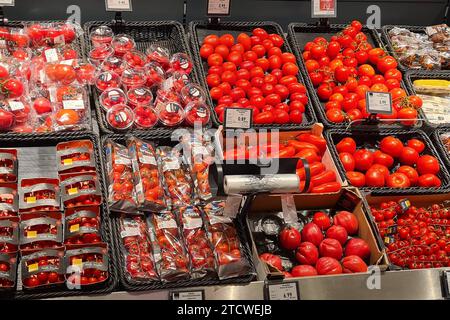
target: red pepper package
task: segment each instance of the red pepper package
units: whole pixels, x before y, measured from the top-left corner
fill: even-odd
[[[20,264],[21,268],[21,277],[24,288],[30,289],[38,287],[55,285],[64,283],[64,247],[58,247],[58,248],[38,250],[22,251]]]
[[[19,240],[19,217],[8,217],[6,218],[0,218],[0,253],[9,253],[16,252],[18,248]]]
[[[137,209],[136,194],[133,182],[133,172],[131,159],[127,148],[114,142],[111,140],[107,140],[105,150],[107,161],[108,185],[108,203],[110,210],[121,212],[136,213]]]
[[[158,273],[162,281],[171,282],[189,278],[189,259],[183,244],[182,238],[177,224],[175,215],[169,211],[164,211],[159,214],[152,214],[150,224],[152,232],[151,233],[155,259],[157,266]]]
[[[20,228],[20,238],[19,242],[21,250],[30,250],[48,248],[61,246],[63,242],[63,234],[62,215],[58,212],[48,212],[44,213],[27,213],[21,215]]]
[[[90,206],[88,207],[67,208],[65,211],[65,215],[64,242],[67,246],[93,244],[101,242],[100,225],[100,206]]]
[[[6,253],[0,253],[0,289],[10,288],[14,287],[16,282],[17,268],[17,253],[10,254]]]
[[[182,231],[191,264],[191,278],[199,278],[207,276],[213,276],[215,273],[215,262],[213,253],[204,228],[203,220],[201,216],[201,213],[197,207],[193,206],[186,207],[179,208],[179,217]]]
[[[95,161],[93,155],[93,143],[89,140],[78,140],[72,141],[59,143],[56,147],[57,163],[58,172],[60,173],[80,172],[89,171],[95,171]]]
[[[168,194],[170,196],[172,205],[176,207],[190,205],[193,200],[193,190],[191,177],[187,167],[182,160],[179,151],[174,148],[166,147],[159,147],[158,149],[159,160]]]
[[[12,216],[16,216],[18,212],[18,203],[17,184],[13,183],[0,183],[0,218]]]
[[[155,151],[153,145],[149,143],[131,136],[128,140],[128,148],[132,163],[134,174],[135,187],[139,209],[145,211],[158,212],[164,209],[167,209],[167,204],[161,178],[159,173]]]
[[[100,186],[96,172],[85,172],[83,173],[71,173],[60,175],[61,193],[62,202],[65,208],[99,205],[102,203],[102,198]]]
[[[138,216],[129,217],[122,215],[120,219],[120,235],[122,239],[121,247],[125,258],[125,269],[130,278],[134,280],[152,280],[156,281],[159,279],[156,270],[149,232],[144,217]]]
[[[81,286],[98,284],[108,280],[108,265],[109,261],[108,256],[108,249],[105,243],[98,244],[70,250],[67,250],[65,254],[66,276],[67,283],[73,285],[81,285]]]
[[[225,279],[247,275],[253,271],[249,263],[243,255],[242,246],[238,236],[237,231],[231,218],[223,215],[225,206],[225,201],[213,201],[204,206],[204,210],[207,220],[208,237],[214,249],[215,256],[218,266],[218,274],[220,279]]]
[[[0,182],[16,182],[17,180],[18,165],[17,158],[17,149],[0,149]]]
[[[21,186],[19,190],[19,212],[25,212],[50,211],[60,211],[60,199],[59,180],[50,178],[32,178],[30,179],[21,179]]]

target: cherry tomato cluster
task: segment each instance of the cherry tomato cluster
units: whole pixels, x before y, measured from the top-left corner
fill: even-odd
[[[13,288],[16,281],[17,254],[10,254],[0,253],[0,288]]]
[[[67,250],[65,254],[65,262],[66,266],[79,267],[81,268],[81,272],[73,271],[71,273],[68,267],[65,276],[67,282],[75,285],[80,284],[81,286],[98,284],[106,281],[108,277],[107,249],[105,245],[97,245],[76,249]]]
[[[299,69],[297,65],[295,56],[289,52],[283,52],[284,38],[277,34],[268,34],[263,28],[254,28],[251,36],[245,33],[239,34],[236,39],[230,34],[218,35],[212,34],[205,37],[200,48],[200,56],[208,63],[208,73],[206,81],[210,89],[210,96],[217,104],[215,111],[220,122],[223,122],[225,109],[229,107],[253,109],[253,123],[258,124],[301,124],[308,100],[305,86],[298,81]]]
[[[63,231],[62,216],[60,212],[48,212],[46,213],[21,213],[20,220],[20,238],[19,243],[21,251],[34,250],[41,250],[47,248],[57,248],[61,246],[63,242]]]
[[[412,187],[433,188],[437,188],[441,186],[441,181],[438,175],[440,172],[440,165],[438,159],[431,155],[424,153],[426,146],[422,140],[414,138],[407,141],[406,144],[399,139],[393,136],[387,136],[380,140],[377,146],[373,146],[374,149],[370,149],[358,147],[354,139],[350,137],[343,138],[336,146],[340,161],[346,173],[346,177],[351,184],[356,187],[372,187],[407,188]]]
[[[102,201],[101,193],[97,175],[95,172],[85,172],[81,173],[72,173],[60,175],[61,195],[63,203],[65,208],[69,208],[100,205]]]
[[[366,107],[366,92],[390,92],[393,103],[393,113],[389,115],[376,115],[381,119],[393,119],[387,122],[394,122],[400,118],[403,125],[410,126],[417,122],[418,114],[417,110],[422,106],[422,100],[417,96],[408,96],[405,90],[401,88],[402,74],[397,68],[397,61],[380,48],[374,48],[367,42],[367,37],[362,30],[362,24],[358,21],[354,21],[337,35],[333,35],[329,41],[321,36],[305,44],[303,55],[307,72],[320,100],[323,102],[327,119],[331,122],[338,123],[368,118]]]
[[[379,231],[385,242],[387,250],[389,261],[394,264],[403,268],[414,269],[450,267],[450,214],[449,209],[441,204],[434,204],[427,207],[418,207],[412,206],[408,199],[403,199],[398,202],[390,201],[381,203],[379,207],[371,207],[373,217],[376,222]]]
[[[0,235],[1,239],[0,244],[0,253],[10,253],[17,252],[18,246],[19,236],[18,238],[19,232],[19,217],[9,216],[11,217],[4,217],[0,218]]]
[[[58,172],[62,174],[66,173],[83,172],[95,171],[95,164],[93,156],[93,143],[89,140],[79,140],[73,141],[59,143],[56,147],[57,152],[56,153],[58,164]]]
[[[66,245],[78,245],[95,244],[101,242],[100,227],[100,215],[98,206],[69,208],[65,212],[65,228],[64,237]]]
[[[0,176],[0,183],[15,182],[17,181],[17,149],[2,149],[0,152],[0,167],[1,171]]]
[[[300,231],[295,226],[284,226],[278,236],[280,248],[294,254],[296,266],[289,265],[290,273],[284,268],[280,256],[272,253],[264,253],[260,255],[260,259],[268,264],[272,267],[284,273],[285,277],[298,277],[347,273],[367,272],[368,268],[366,263],[369,259],[371,254],[370,248],[367,242],[363,239],[356,237],[359,229],[358,219],[353,213],[346,211],[339,211],[332,217],[324,211],[319,211],[314,213]]]
[[[37,252],[26,253],[22,255],[21,261],[22,275],[22,282],[25,288],[32,288],[42,286],[53,285],[64,282],[64,276],[63,272],[64,260],[63,261],[64,252],[60,247],[53,250],[47,249]]]

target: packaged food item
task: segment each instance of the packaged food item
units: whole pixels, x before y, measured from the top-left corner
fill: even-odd
[[[106,281],[109,277],[108,268],[109,261],[108,254],[108,246],[104,243],[100,243],[95,245],[87,246],[81,248],[66,250],[64,258],[65,264],[67,268],[66,273],[66,281],[74,285],[80,284],[81,286],[98,284]]]
[[[96,78],[95,83],[96,88],[101,92],[102,92],[109,88],[120,88],[120,87],[122,83],[121,78],[119,75],[112,71],[106,71],[99,73]]]
[[[95,171],[95,160],[93,157],[93,143],[89,140],[75,140],[57,144],[56,149],[57,163],[58,173],[63,174],[63,173],[78,172]]]
[[[62,201],[65,208],[81,207],[85,206],[100,205],[102,202],[102,198],[100,186],[96,172],[85,172],[83,173],[69,173],[60,175],[61,195]]]
[[[93,29],[89,35],[90,40],[94,47],[103,46],[101,45],[111,44],[114,34],[111,28],[107,26],[103,25],[97,27]]]
[[[72,43],[78,37],[82,34],[82,28],[78,25],[71,22],[66,21],[64,22],[31,22],[26,24],[25,29],[26,32],[31,41],[31,44],[36,47],[57,46],[61,46]]]
[[[195,189],[200,200],[205,201],[209,200],[212,196],[209,180],[209,167],[214,160],[213,156],[214,148],[210,141],[208,141],[202,136],[195,136],[195,134],[190,142],[189,140],[191,154],[190,161],[190,165],[192,177],[194,183]]]
[[[19,97],[21,98],[5,99],[0,101],[0,131],[11,131],[16,132],[21,130],[25,126],[33,128],[34,120],[35,116],[30,107],[29,103],[25,97]]]
[[[135,118],[135,122],[134,122],[137,129],[140,129],[144,130],[152,128],[158,123],[158,117],[154,109],[150,106],[137,106],[134,110]]]
[[[128,68],[144,70],[147,60],[147,58],[145,54],[137,50],[130,50],[125,53],[122,58]]]
[[[450,81],[442,79],[418,79],[413,81],[415,91],[419,94],[432,95],[450,95]]]
[[[133,38],[125,34],[116,34],[112,40],[111,45],[114,50],[114,54],[119,57],[125,56],[124,55],[124,54],[132,50],[136,47],[136,44]]]
[[[8,253],[17,252],[19,241],[19,217],[2,217],[0,220],[0,253]]]
[[[183,53],[177,53],[173,54],[170,60],[170,67],[172,71],[175,71],[180,72],[188,75],[192,72],[193,65],[187,54]]]
[[[450,123],[450,98],[441,97],[428,95],[419,95],[423,102],[422,109],[427,119],[430,123],[440,125],[438,124],[443,124]]]
[[[19,209],[19,203],[17,189],[17,184],[13,183],[0,183],[0,218],[4,217],[17,216]]]
[[[52,286],[64,283],[64,247],[56,247],[51,249],[34,250],[22,251],[20,264],[22,283],[25,289],[30,289],[45,286]]]
[[[93,244],[101,242],[100,223],[100,206],[89,206],[87,207],[82,207],[68,208],[65,210],[64,239],[65,239],[64,243],[69,246],[72,245],[80,245]]]
[[[91,49],[88,54],[88,58],[89,62],[96,66],[100,66],[103,62],[114,54],[114,50],[111,45],[107,44],[102,44]]]
[[[161,46],[157,44],[152,44],[146,49],[146,53],[148,61],[151,62],[155,62],[162,66],[166,71],[170,66],[170,53],[168,49]]]
[[[22,179],[21,182],[19,192],[19,211],[22,212],[53,211],[60,211],[60,197],[59,180],[50,178],[32,178],[30,179]]]
[[[183,88],[180,93],[182,104],[186,105],[192,102],[205,102],[206,100],[206,94],[202,87],[196,84],[190,83],[183,87]]]
[[[170,127],[178,125],[183,122],[186,116],[185,111],[179,103],[172,101],[158,104],[156,109],[158,116],[159,121],[166,126]]]
[[[136,69],[128,67],[122,72],[121,77],[121,82],[126,89],[128,90],[134,87],[138,87],[143,86],[146,82],[145,70],[143,69]]]
[[[185,109],[186,115],[186,122],[189,126],[193,127],[196,125],[204,126],[208,124],[210,120],[210,111],[208,107],[205,103],[199,102],[190,102],[190,103],[186,105]]]
[[[128,100],[126,95],[121,89],[117,88],[110,88],[102,92],[99,98],[99,102],[104,111],[108,111],[112,106],[123,104],[121,105],[126,105]]]
[[[164,69],[159,63],[155,62],[151,62],[146,65],[147,75],[147,80],[146,85],[150,88],[151,88],[155,86],[159,86],[165,80],[167,76],[165,71]]]
[[[122,239],[121,247],[125,258],[125,266],[123,266],[131,279],[136,280],[151,280],[158,281],[158,276],[156,270],[148,227],[143,216],[138,216],[129,217],[122,215],[120,219],[120,235]]]
[[[0,182],[16,182],[17,180],[18,169],[17,154],[17,149],[0,149]]]
[[[179,216],[180,224],[190,261],[191,268],[190,269],[192,278],[200,278],[208,276],[213,276],[215,273],[215,262],[212,250],[205,231],[201,213],[197,207],[193,206],[188,206],[179,208]]]
[[[153,100],[153,96],[151,90],[147,89],[146,87],[142,87],[136,86],[137,87],[133,87],[127,91],[127,96],[130,106],[134,107],[134,108],[138,106],[150,106]]]
[[[116,130],[124,131],[130,129],[133,125],[135,121],[135,114],[131,108],[124,104],[116,104],[110,108],[107,112],[106,117],[107,122],[110,127]]]
[[[0,289],[10,289],[14,287],[16,282],[17,270],[17,253],[7,254],[9,253],[0,253]]]
[[[129,154],[131,158],[134,175],[134,182],[139,210],[145,211],[158,212],[164,209],[167,209],[167,202],[165,196],[161,177],[158,168],[155,150],[152,144],[134,137],[130,137],[127,142]]]
[[[53,248],[61,246],[63,242],[63,232],[62,215],[58,212],[48,212],[44,213],[41,212],[37,213],[27,213],[21,214],[20,229],[20,238],[19,242],[20,246],[20,250],[31,250],[47,248]]]
[[[185,249],[175,216],[171,211],[163,211],[158,214],[152,214],[150,217],[150,223],[151,233],[154,255],[158,273],[162,281],[167,282],[172,282],[189,278],[189,259]]]
[[[108,203],[110,210],[115,211],[132,213],[136,213],[137,209],[136,194],[133,182],[133,172],[131,159],[127,148],[112,141],[113,140],[108,139],[105,146],[105,150],[107,161],[108,187]]]

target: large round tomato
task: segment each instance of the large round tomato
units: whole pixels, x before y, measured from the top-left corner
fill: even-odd
[[[355,168],[360,171],[365,171],[369,169],[372,166],[373,162],[373,157],[372,152],[366,149],[360,149],[356,151],[353,155],[355,163]]]
[[[277,255],[272,254],[268,253],[264,253],[260,255],[259,258],[266,263],[279,270],[282,271],[283,269],[281,258]]]
[[[329,257],[322,257],[317,261],[316,268],[319,275],[342,274],[342,268],[340,263],[336,259]]]
[[[340,153],[345,152],[352,154],[356,151],[356,143],[353,138],[349,137],[345,137],[347,138],[343,138],[336,146],[337,151]]]
[[[399,172],[397,172],[390,175],[386,182],[387,186],[391,188],[407,188],[411,186],[411,184],[408,177],[404,174]]]
[[[317,248],[313,243],[309,242],[304,242],[300,244],[295,253],[296,260],[300,263],[306,265],[315,265],[319,257],[319,252]]]
[[[383,187],[385,184],[385,174],[381,171],[377,169],[370,169],[366,172],[365,177],[365,181],[367,186],[370,187]]]
[[[425,148],[425,145],[421,140],[415,139],[414,138],[409,140],[408,139],[407,146],[412,148],[416,150],[419,153],[423,152]]]
[[[13,113],[10,112],[0,108],[0,130],[2,131],[6,131],[10,129],[13,125],[14,121],[14,117]]]
[[[318,226],[314,223],[307,223],[303,228],[301,234],[302,239],[306,242],[310,242],[316,246],[319,246],[323,239],[323,235],[322,232]]]
[[[365,186],[365,176],[363,173],[354,171],[347,171],[346,174],[347,179],[352,186],[357,187],[361,187]]]
[[[419,176],[417,172],[413,167],[409,166],[400,166],[397,170],[396,172],[404,174],[408,177],[409,180],[411,185],[413,186],[417,184]]]
[[[373,153],[374,159],[374,164],[378,164],[386,166],[388,168],[392,167],[394,163],[394,161],[393,157],[387,154],[382,152],[379,150],[378,150]]]
[[[55,115],[55,119],[58,124],[62,126],[73,125],[77,124],[80,120],[79,115],[75,110],[67,109],[60,109]]]
[[[316,269],[313,266],[309,265],[298,265],[291,269],[291,275],[294,277],[298,277],[315,276],[318,274]]]
[[[397,61],[391,56],[386,56],[378,60],[377,64],[377,68],[380,72],[384,74],[385,73],[389,70],[392,69],[396,69],[397,67]]]
[[[52,106],[50,101],[46,98],[43,97],[39,97],[35,99],[33,103],[33,108],[35,109],[36,113],[40,115],[46,113],[48,113],[52,111]]]
[[[410,166],[415,164],[419,158],[419,153],[414,149],[410,147],[403,147],[402,152],[400,155],[399,159],[402,164],[406,165],[410,165]]]
[[[300,245],[301,241],[301,236],[300,232],[296,229],[292,227],[288,227],[283,229],[280,233],[279,237],[280,245],[285,249],[289,250],[293,250],[297,248]]]
[[[313,222],[323,230],[327,230],[331,225],[331,221],[329,216],[325,213],[321,211],[317,212],[313,215]]]
[[[385,153],[395,158],[400,156],[402,152],[403,147],[403,143],[398,139],[392,136],[388,136],[388,137],[383,138],[380,143],[380,150]]]
[[[5,94],[7,97],[12,98],[18,98],[22,95],[24,91],[24,87],[21,81],[17,79],[11,78],[10,78],[6,80],[1,84],[1,93]]]
[[[428,155],[422,155],[417,161],[417,170],[420,175],[429,174],[434,174],[436,175],[440,170],[440,166],[438,161],[435,157]]]
[[[322,241],[319,246],[319,250],[321,258],[322,257],[330,257],[339,260],[342,258],[343,252],[342,246],[338,240],[330,238],[327,238]]]
[[[354,171],[355,167],[355,160],[352,155],[352,154],[347,152],[343,152],[339,154],[339,156],[340,160],[346,172],[347,171]]]
[[[401,108],[398,112],[398,117],[401,119],[411,119],[409,120],[401,120],[401,123],[406,126],[410,126],[415,124],[417,122],[418,114],[417,110],[415,108],[411,108],[409,107],[407,108]]]
[[[354,255],[349,255],[351,256],[346,256],[342,261],[343,272],[346,273],[352,273],[367,272],[368,268],[365,262],[358,256]]]
[[[440,187],[441,185],[441,181],[436,175],[432,174],[426,174],[419,176],[418,182],[418,186],[423,187]]]
[[[366,241],[362,239],[358,238],[351,238],[346,245],[345,250],[345,256],[349,256],[354,255],[358,256],[363,260],[370,257],[370,248]]]
[[[334,217],[334,224],[337,225],[344,227],[349,235],[353,235],[357,233],[359,227],[358,220],[354,214],[350,212],[346,211],[339,211]]]
[[[327,238],[336,239],[342,246],[347,242],[348,236],[347,230],[342,226],[338,225],[333,225],[327,230],[326,235]]]

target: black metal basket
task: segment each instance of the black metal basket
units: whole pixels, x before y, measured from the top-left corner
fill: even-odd
[[[199,49],[203,40],[207,35],[212,34],[221,35],[227,33],[232,34],[234,37],[243,32],[250,33],[255,28],[260,27],[271,33],[275,33],[283,37],[284,43],[281,49],[285,52],[292,52],[288,42],[280,25],[274,22],[269,21],[263,22],[238,22],[224,21],[217,24],[209,24],[205,21],[192,21],[189,25],[190,42],[198,74],[203,87],[208,88],[206,81],[206,74],[209,66],[204,62],[200,56]],[[308,99],[308,103],[306,107],[302,124],[274,124],[260,125],[254,124],[254,128],[271,128],[287,130],[294,130],[310,128],[317,120],[313,110],[311,99],[311,95],[307,91]],[[221,125],[217,116],[213,109],[213,119],[215,127]],[[208,90],[207,94],[208,102],[211,106],[215,106]],[[305,83],[303,76],[299,72],[298,79],[301,83]]]
[[[325,112],[324,105],[320,100],[307,72],[305,62],[302,54],[303,48],[307,42],[312,41],[314,38],[319,37],[329,38],[333,35],[343,30],[347,26],[343,24],[332,24],[328,27],[321,27],[304,23],[291,23],[288,28],[288,39],[299,64],[310,93],[318,118],[326,127],[333,128],[345,128],[349,126],[349,122],[339,123],[335,123],[328,120]],[[363,27],[362,31],[369,37],[367,39],[371,46],[385,48],[376,30]],[[381,123],[377,125],[358,124],[353,127],[367,130],[390,129],[401,129],[406,128],[399,124],[385,124]],[[402,79],[401,83],[401,87],[406,90],[407,89]],[[419,122],[413,127],[417,128],[421,126],[421,122]],[[424,117],[421,110],[419,110],[420,119]]]
[[[364,130],[353,130],[349,131],[338,129],[328,129],[325,133],[329,148],[342,179],[346,179],[345,170],[341,162],[335,145],[344,137],[352,137],[355,141],[358,148],[365,147],[363,148],[372,149],[377,146],[382,138],[392,135],[404,142],[413,138],[417,138],[423,141],[426,147],[423,153],[436,157],[439,162],[440,167],[440,171],[438,175],[442,183],[441,187],[435,188],[422,188],[418,187],[400,188],[380,187],[382,188],[366,187],[359,188],[364,192],[370,192],[375,195],[415,194],[429,194],[446,192],[450,184],[450,177],[446,166],[437,150],[425,132],[416,129],[406,130],[390,129],[392,130],[382,130],[375,132]]]
[[[109,265],[108,270],[109,276],[106,282],[96,285],[81,288],[80,290],[69,290],[66,286],[62,285],[58,287],[50,288],[25,289],[13,292],[5,293],[0,292],[0,297],[20,299],[39,299],[83,295],[106,294],[112,292],[118,283],[118,279],[116,262],[117,262],[115,243],[112,237],[112,227],[109,214],[105,202],[101,206],[101,232],[102,240],[108,244]],[[57,143],[81,139],[87,139],[93,142],[94,148],[94,155],[96,166],[96,170],[100,184],[103,199],[107,199],[106,189],[103,176],[104,170],[99,151],[99,137],[94,134],[86,132],[68,132],[57,134],[43,134],[39,135],[29,134],[11,136],[0,136],[0,140],[2,147],[11,147],[52,146],[56,146]]]
[[[117,23],[109,21],[89,21],[84,26],[85,33],[88,35],[93,28],[103,25],[111,27],[115,33],[124,33],[129,35],[134,38],[138,50],[143,51],[151,45],[156,43],[168,49],[171,54],[179,52],[186,53],[194,64],[190,51],[189,46],[183,26],[178,21],[129,21],[122,23]],[[93,86],[92,92],[100,130],[104,133],[114,133],[114,130],[109,127],[105,117],[105,113],[99,103],[99,94]],[[162,137],[169,137],[173,129],[158,124],[155,127],[147,130],[141,130],[133,129],[128,131],[128,133],[138,133],[153,132]],[[198,79],[197,72],[193,67],[190,77],[193,82],[201,84]],[[88,52],[91,47],[89,36],[85,37]],[[210,110],[212,114],[214,110]]]
[[[405,73],[404,78],[405,83],[410,95],[417,95],[416,91],[414,88],[413,81],[417,79],[433,79],[450,80],[450,71],[432,71],[416,70],[412,70]],[[422,111],[424,121],[428,128],[441,128],[450,127],[450,123],[438,124],[434,124],[430,122],[426,116],[425,112]]]
[[[244,231],[244,227],[239,219],[235,219],[235,224],[245,257],[251,266],[252,272],[245,276],[237,277],[223,280],[215,279],[190,279],[171,282],[153,281],[138,281],[130,278],[127,274],[125,268],[125,258],[121,249],[120,222],[120,216],[111,212],[113,238],[115,242],[116,255],[118,258],[118,268],[120,283],[123,288],[128,291],[141,291],[199,286],[249,283],[254,279],[256,271],[252,261],[248,239]],[[132,135],[138,138],[155,143],[155,145],[172,145],[175,143],[169,139],[156,136],[150,132],[142,133],[140,132]],[[106,168],[106,155],[104,149],[106,139],[111,139],[116,142],[124,145],[128,136],[115,134],[104,135],[101,140],[103,161]]]

